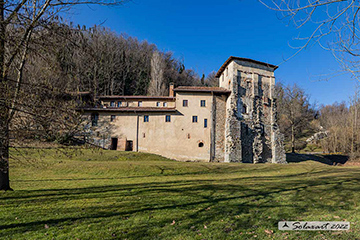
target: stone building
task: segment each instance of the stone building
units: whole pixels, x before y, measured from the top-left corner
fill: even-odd
[[[219,80],[219,87],[205,87],[181,86],[174,88],[171,84],[168,96],[102,96],[98,98],[100,106],[83,109],[85,118],[92,121],[86,127],[89,139],[95,144],[106,148],[115,150],[148,152],[179,160],[261,163],[263,162],[286,163],[283,145],[283,138],[279,131],[276,121],[276,105],[274,91],[275,80],[274,75],[277,66],[249,59],[234,57],[230,57],[220,68],[216,76]]]

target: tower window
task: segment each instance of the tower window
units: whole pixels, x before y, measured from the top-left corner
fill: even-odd
[[[207,128],[208,123],[206,118],[205,120],[204,118],[204,128]]]
[[[247,106],[244,104],[243,103],[242,109],[242,113],[245,114],[247,113]]]
[[[144,115],[144,122],[149,122],[149,115]]]
[[[196,116],[192,116],[192,121],[193,123],[197,123],[198,119],[198,117]]]
[[[165,122],[171,122],[171,116],[170,115],[166,115],[165,118]]]
[[[206,100],[201,100],[200,102],[200,106],[203,107],[207,106],[206,105]]]
[[[98,124],[99,114],[97,113],[93,113],[92,112],[91,117],[92,126],[98,126]]]
[[[188,100],[183,100],[183,107],[187,107],[188,105]]]

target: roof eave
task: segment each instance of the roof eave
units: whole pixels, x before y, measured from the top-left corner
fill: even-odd
[[[203,93],[222,93],[227,94],[232,92],[230,91],[220,91],[212,90],[214,91],[208,90],[197,90],[193,89],[195,90],[189,89],[177,89],[179,90],[174,90],[174,92],[188,92]]]
[[[274,71],[279,67],[275,65],[274,65],[259,61],[251,59],[246,58],[242,58],[238,57],[230,56],[224,63],[220,68],[216,74],[215,77],[218,78],[220,77],[222,73],[230,62],[234,60],[247,61],[255,63],[272,68],[274,69]]]
[[[112,112],[174,112],[177,110],[174,108],[156,108],[152,109],[144,108],[79,108],[76,110],[81,111],[93,111]]]

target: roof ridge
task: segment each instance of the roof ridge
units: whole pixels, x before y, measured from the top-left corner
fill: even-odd
[[[279,66],[267,63],[252,59],[248,58],[243,58],[234,56],[230,56],[223,64],[218,71],[215,76],[215,77],[219,78],[221,74],[225,69],[229,63],[233,60],[237,60],[244,61],[252,62],[258,64],[272,68],[274,68],[275,71],[278,67]]]

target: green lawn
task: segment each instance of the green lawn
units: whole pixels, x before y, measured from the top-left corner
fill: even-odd
[[[0,192],[0,239],[360,239],[360,167],[337,167],[309,161],[284,165],[262,164],[233,164],[177,162],[149,154],[94,150],[68,151],[50,150],[23,150],[19,152],[12,149],[11,182],[14,192]],[[338,221],[351,221],[351,230],[346,232],[289,232],[277,230],[277,224],[279,220]]]

